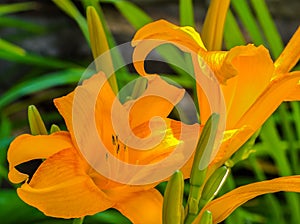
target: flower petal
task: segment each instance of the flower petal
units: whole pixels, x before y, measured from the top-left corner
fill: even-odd
[[[118,210],[125,216],[130,219],[133,223],[138,224],[157,224],[162,223],[162,208],[163,198],[161,194],[155,189],[151,189],[149,190],[135,193],[132,197],[128,198],[125,200],[117,203],[114,208]]]
[[[145,139],[140,140],[140,145],[145,144],[145,149],[149,145],[145,137],[149,135],[154,136],[158,135],[160,136],[162,132],[164,132],[164,136],[162,140],[154,147],[148,150],[128,149],[130,157],[129,160],[130,162],[135,164],[137,160],[141,164],[147,164],[156,162],[161,160],[169,155],[175,148],[179,146],[187,148],[196,146],[199,135],[200,128],[198,124],[191,125],[187,125],[181,122],[166,118],[164,119],[165,125],[165,129],[153,131],[152,134],[150,131],[148,122],[144,123],[133,130],[133,131],[137,136]],[[189,136],[189,139],[183,139],[185,135],[185,137]],[[153,125],[157,122],[152,122]],[[145,141],[145,143],[142,142]]]
[[[90,130],[91,130],[90,125],[94,125],[93,121],[96,121],[97,130],[102,140],[107,147],[111,144],[112,135],[114,134],[111,119],[111,111],[114,100],[116,100],[116,103],[120,104],[118,100],[112,90],[106,77],[104,73],[100,72],[100,73],[94,75],[90,78],[84,81],[82,86],[77,87],[74,91],[66,96],[53,100],[56,106],[60,113],[64,118],[73,140],[76,143],[78,139],[76,139],[73,128],[74,122],[76,122],[76,127],[82,127],[76,129],[77,136],[84,135]],[[78,118],[77,114],[82,114],[86,117],[83,119],[82,117]],[[91,112],[93,116],[89,116]],[[77,103],[75,108],[74,103]],[[91,111],[88,110],[92,107]]]
[[[9,164],[9,172],[8,176],[10,181],[14,183],[20,183],[28,178],[28,174],[23,174],[16,170],[15,166],[28,161],[36,159],[45,159],[62,150],[66,148],[73,147],[69,133],[65,132],[57,132],[50,135],[40,135],[34,136],[26,134],[17,137],[11,144],[8,150],[7,157]]]
[[[153,22],[146,25],[137,31],[132,41],[132,46],[137,46],[140,41],[148,39],[153,40],[163,40],[169,42],[178,44],[186,47],[193,51],[197,51],[201,48],[205,49],[199,33],[194,30],[194,28],[188,26],[184,27],[180,27],[164,20],[159,20],[154,22]]]
[[[223,92],[227,106],[227,129],[232,129],[237,127],[235,125],[238,121],[254,102],[265,89],[268,85],[271,79],[274,69],[273,63],[271,58],[267,49],[262,46],[256,47],[252,45],[245,46],[241,46],[233,48],[230,52],[234,55],[231,62],[233,67],[237,70],[237,76],[229,80],[227,84],[222,87]]]
[[[169,84],[162,79],[156,75],[151,75],[146,77],[148,81],[147,88],[143,94],[136,100],[129,101],[124,104],[124,106],[130,113],[130,124],[132,128],[134,128],[150,120],[154,117],[157,116],[164,118],[168,116],[173,109],[176,104],[183,98],[185,91],[184,89],[181,89]]]
[[[274,64],[276,69],[275,68],[274,78],[278,77],[280,75],[284,74],[288,72],[296,65],[300,58],[300,28],[299,26],[297,30],[294,34],[279,57],[277,59]]]
[[[44,215],[62,218],[69,218],[82,217],[88,215],[92,215],[98,212],[103,211],[109,208],[113,205],[113,202],[109,200],[108,196],[97,187],[89,176],[85,173],[85,165],[74,148],[67,148],[55,154],[44,161],[33,176],[31,181],[22,185],[17,191],[20,198],[27,203],[37,208],[46,214]]]
[[[198,223],[202,214],[206,209],[212,212],[213,219],[213,223],[219,223],[226,219],[234,210],[246,202],[256,197],[264,194],[277,192],[281,191],[294,192],[300,192],[300,175],[296,176],[291,176],[283,177],[265,181],[254,183],[237,188],[214,200],[207,205],[202,210],[200,214],[193,223]]]
[[[237,121],[236,127],[238,128],[243,126],[247,124],[251,124],[251,127],[255,132],[287,97],[292,92],[299,88],[298,85],[300,78],[300,71],[289,73],[278,78],[273,80],[262,94],[258,98],[252,105],[238,122]]]
[[[205,52],[205,48],[203,44],[199,34],[191,27],[180,27],[168,22],[164,20],[160,20],[153,22],[146,25],[136,32],[131,45],[135,47],[133,54],[133,63],[136,70],[140,75],[144,76],[148,75],[144,69],[144,62],[147,56],[152,50],[160,45],[168,43],[175,45],[183,51],[188,52],[192,52],[196,53],[200,50]]]
[[[296,89],[292,91],[285,99],[285,101],[300,101],[300,84],[299,82],[297,88],[294,88]]]
[[[242,128],[238,129],[225,131],[223,140],[221,145],[217,153],[217,154],[213,160],[210,165],[219,166],[221,165],[231,157],[254,133],[254,130],[252,129],[248,126],[243,126]]]

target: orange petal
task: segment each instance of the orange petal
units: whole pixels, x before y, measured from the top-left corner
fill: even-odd
[[[121,178],[121,182],[131,183],[135,184],[139,182],[148,183],[160,181],[170,175],[176,170],[181,168],[191,156],[196,146],[199,134],[199,125],[186,125],[180,122],[169,119],[164,119],[165,125],[161,130],[156,127],[156,122],[152,123],[153,127],[150,139],[146,138],[150,134],[149,125],[148,123],[144,123],[133,130],[133,135],[138,136],[137,141],[131,141],[131,138],[124,141],[119,137],[119,143],[115,148],[115,152],[110,155],[106,156],[105,164],[108,164],[109,174],[112,179],[116,180]],[[124,162],[125,163],[119,163],[115,158]],[[122,144],[120,141],[125,142],[125,146],[123,142]],[[155,138],[159,135],[159,139]]]
[[[151,189],[147,191],[138,192],[132,195],[133,196],[127,199],[117,203],[114,208],[118,210],[132,222],[136,224],[157,224],[162,223],[162,208],[163,198],[161,194],[155,189]]]
[[[133,149],[129,148],[129,161],[135,164],[137,160],[141,164],[147,164],[156,162],[166,157],[179,145],[186,148],[193,147],[197,144],[197,140],[199,136],[199,124],[187,125],[181,122],[166,118],[164,120],[166,127],[165,129],[153,131],[150,136],[162,135],[160,134],[164,131],[164,136],[161,142],[154,147],[148,150],[141,150]],[[149,123],[147,122],[132,130],[136,135],[142,138],[144,138],[150,134]],[[148,146],[146,139],[141,139],[140,144]],[[183,139],[188,136],[188,139]],[[143,143],[144,140],[147,143]]]
[[[7,157],[9,164],[9,172],[8,176],[10,181],[14,183],[19,183],[23,181],[28,178],[28,174],[23,174],[16,170],[15,166],[28,161],[36,159],[45,159],[62,150],[66,148],[73,147],[70,137],[69,133],[65,132],[57,132],[51,135],[40,135],[34,136],[26,134],[17,137],[11,144],[8,150]]]
[[[161,118],[166,118],[170,113],[173,109],[176,104],[183,98],[185,91],[184,89],[180,89],[166,82],[156,75],[146,76],[148,83],[147,88],[143,94],[136,100],[128,101],[124,105],[128,112],[130,109],[130,124],[132,128],[136,127],[156,116],[163,117]]]
[[[108,196],[97,187],[92,180],[86,173],[84,169],[84,165],[74,149],[70,148],[61,151],[48,158],[38,169],[33,176],[31,181],[22,185],[17,191],[20,198],[27,203],[41,210],[46,215],[61,218],[69,218],[82,217],[88,215],[92,215],[98,212],[103,211],[113,206],[113,202],[109,200]]]
[[[281,54],[275,62],[275,68],[274,78],[278,77],[280,75],[284,74],[288,72],[296,65],[300,58],[300,27],[298,27],[298,28]]]
[[[74,95],[74,91],[67,95],[53,100],[55,105],[59,112],[62,116],[63,117],[67,127],[72,137],[73,130],[72,119],[72,108]]]
[[[297,87],[284,99],[287,101],[300,101],[300,85],[299,85],[300,83],[298,83]]]
[[[241,127],[245,125],[251,125],[252,130],[256,131],[287,97],[292,92],[299,88],[298,85],[300,77],[300,71],[289,73],[278,78],[273,80],[262,94],[258,98],[252,105],[238,122],[236,125],[237,128]]]
[[[135,68],[139,74],[143,76],[148,75],[144,69],[144,61],[149,53],[155,48],[160,45],[164,44],[169,43],[173,44],[182,50],[188,52],[192,52],[197,53],[199,50],[204,51],[205,49],[199,34],[191,27],[180,27],[168,22],[164,20],[158,20],[158,21],[150,23],[138,30],[133,39],[132,44],[135,48],[133,54],[133,60]]]
[[[118,100],[112,90],[106,77],[104,73],[101,72],[84,81],[82,85],[76,88],[75,91],[68,95],[54,100],[56,106],[60,113],[64,118],[71,135],[74,142],[77,142],[79,136],[85,136],[92,128],[89,126],[96,124],[98,132],[103,142],[107,145],[111,144],[112,135],[114,134],[112,126],[111,117],[111,110],[114,100]],[[76,140],[73,128],[74,123],[72,122],[76,122],[76,130],[77,138]],[[84,115],[82,117],[78,118],[78,114]],[[76,103],[76,106],[73,105]]]
[[[243,126],[242,128],[238,129],[225,131],[223,140],[221,145],[217,153],[217,154],[213,160],[210,165],[214,165],[218,166],[221,165],[231,157],[248,139],[252,136],[254,132],[251,128],[247,126]]]
[[[250,107],[265,89],[268,85],[271,79],[274,69],[273,63],[271,58],[267,49],[262,46],[256,47],[252,45],[248,45],[246,46],[241,46],[233,48],[230,52],[234,55],[231,61],[232,65],[237,72],[237,76],[229,80],[225,86],[222,86],[223,93],[225,98],[227,109],[227,129],[232,129],[237,128],[235,125],[243,115]]]
[[[254,183],[237,188],[224,195],[219,198],[215,199],[202,209],[202,211],[193,223],[199,223],[201,215],[202,215],[203,211],[208,210],[212,212],[213,219],[213,223],[219,223],[226,219],[234,210],[246,202],[258,196],[269,193],[273,193],[281,191],[294,192],[300,192],[300,176],[290,176],[278,178],[271,180]]]
[[[201,84],[201,74],[209,76],[211,71],[203,66],[203,59],[213,72],[220,84],[224,84],[222,88],[227,110],[228,118],[227,129],[235,129],[234,124],[250,106],[264,89],[270,81],[274,68],[273,63],[267,50],[263,46],[257,47],[250,45],[245,46],[240,46],[232,48],[230,51],[226,52],[220,51],[206,52],[200,53],[198,59],[193,59],[194,68],[195,70],[196,78]],[[200,110],[201,122],[205,123],[211,113],[208,101],[206,95],[202,90],[201,86],[197,85],[197,93],[199,106]]]
[[[186,47],[193,51],[197,51],[201,48],[205,49],[203,43],[199,34],[193,28],[188,26],[184,27],[180,27],[164,20],[160,20],[153,22],[146,25],[137,31],[132,41],[132,46],[137,46],[140,41],[148,39],[153,40],[162,40],[181,45]]]

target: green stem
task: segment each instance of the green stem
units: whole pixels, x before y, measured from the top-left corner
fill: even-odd
[[[297,148],[295,144],[296,142],[296,137],[291,125],[288,112],[287,105],[288,104],[284,103],[278,108],[278,112],[280,119],[280,124],[282,125],[283,133],[283,137],[287,140],[288,146],[291,156],[291,164],[292,170],[296,170],[299,163],[299,159],[297,153]]]
[[[274,222],[280,223],[284,223],[284,218],[283,216],[281,207],[279,202],[275,196],[271,194],[268,194],[263,196],[266,200],[268,204],[270,207],[269,211],[273,212],[272,213],[271,217],[273,221],[270,223],[276,223]],[[265,174],[261,168],[259,166],[258,162],[255,157],[256,156],[251,156],[250,158],[249,156],[249,161],[251,164],[253,168],[256,178],[260,181],[266,180],[266,178]]]
[[[72,224],[83,224],[84,217],[80,218],[74,218]]]

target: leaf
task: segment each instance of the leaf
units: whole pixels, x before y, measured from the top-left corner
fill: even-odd
[[[31,32],[31,33],[35,33],[39,34],[44,33],[47,31],[46,27],[34,23],[29,21],[26,21],[22,19],[11,17],[1,17],[0,22],[0,26],[11,27],[13,27]]]
[[[86,19],[84,18],[80,12],[72,2],[73,1],[67,0],[52,0],[58,7],[73,19],[76,21],[80,28],[82,32],[88,43],[89,43],[89,35],[87,23]]]
[[[278,57],[282,51],[284,47],[282,40],[277,29],[269,11],[266,4],[264,0],[251,0],[251,3],[253,7],[259,22],[262,28],[267,40],[270,50],[271,53],[274,58]]]
[[[1,4],[0,7],[0,16],[8,14],[13,13],[24,11],[35,9],[37,8],[37,3],[35,2],[26,2],[24,3],[19,3],[5,4]]]
[[[251,11],[250,7],[247,1],[245,0],[231,0],[231,5],[232,3],[233,8],[237,14],[240,19],[242,23],[244,28],[246,29],[250,36],[253,42],[257,45],[263,44],[264,42],[263,36],[259,27],[256,21],[254,16]]]
[[[195,26],[194,19],[193,2],[192,0],[180,0],[179,3],[179,7],[180,21],[180,25],[183,26],[190,26],[194,27]]]
[[[227,15],[224,27],[224,40],[226,48],[229,49],[233,48],[235,46],[241,45],[245,45],[246,43],[246,42],[240,29],[230,9],[229,9],[227,13]]]
[[[116,7],[121,13],[129,22],[135,29],[138,29],[150,22],[152,21],[151,17],[150,17],[142,10],[134,4],[128,1],[122,0],[101,0],[101,2],[112,3],[116,6]]]
[[[43,214],[36,209],[24,203],[17,195],[15,190],[9,190],[1,189],[0,194],[0,208],[1,206],[0,214],[0,219],[2,224],[5,219],[5,224],[13,224],[17,223],[22,224],[28,224],[41,221],[47,219]]]
[[[42,57],[38,55],[26,52],[25,50],[18,46],[6,41],[2,39],[0,39],[0,58],[4,59],[5,60],[11,61],[19,63],[29,64],[43,67],[54,68],[61,68],[80,67],[80,66],[71,62],[63,61],[54,58],[46,57]]]
[[[26,51],[20,47],[11,43],[0,38],[0,50],[2,50],[10,52],[13,54],[20,55],[20,56],[24,56],[26,53]]]
[[[28,80],[16,85],[2,95],[0,99],[0,108],[2,108],[12,102],[26,95],[52,87],[56,86],[69,84],[78,82],[85,70],[81,69],[67,69],[69,70],[65,70],[57,72],[52,73]]]

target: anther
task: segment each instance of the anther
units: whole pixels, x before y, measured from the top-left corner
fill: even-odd
[[[113,145],[116,145],[116,143],[114,135],[112,135],[112,141]]]
[[[118,155],[120,149],[120,145],[118,143],[117,147],[117,151],[116,151]]]

